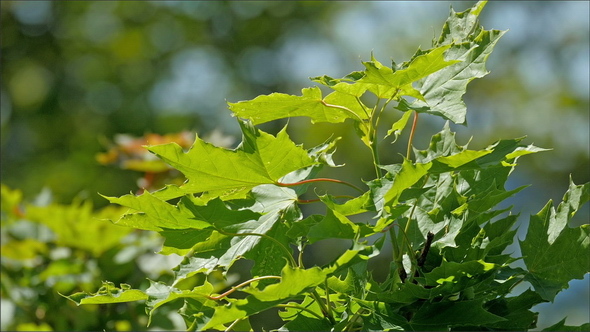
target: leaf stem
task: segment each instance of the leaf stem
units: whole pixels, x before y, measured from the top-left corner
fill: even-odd
[[[312,179],[308,179],[293,183],[286,183],[276,182],[275,184],[282,187],[289,187],[301,185],[314,182],[330,182],[343,184],[353,188],[361,193],[364,193],[364,191],[358,187],[350,183],[344,181],[328,178],[316,178]]]
[[[266,279],[281,279],[281,277],[277,276],[260,276],[262,277],[253,278],[246,281],[238,285],[233,287],[229,290],[217,296],[207,296],[209,299],[214,300],[219,300],[231,294],[240,288],[245,286],[253,282]]]
[[[391,237],[392,248],[394,261],[397,267],[400,278],[403,282],[402,274],[403,270],[405,274],[405,272],[401,258],[399,244],[398,246],[396,234],[393,227],[390,227],[389,229],[390,239]],[[393,283],[390,285],[393,286]]]
[[[297,203],[301,204],[305,204],[319,202],[322,200],[320,199],[312,199],[306,200],[302,199],[299,199],[298,198]],[[337,198],[347,198],[352,199],[356,198],[356,197],[348,195],[337,195],[332,197]]]
[[[382,173],[380,167],[379,169],[380,161],[378,150],[377,129],[381,113],[383,111],[383,107],[378,113],[377,109],[381,100],[382,99],[378,99],[371,113],[369,137],[370,141],[370,149],[372,154],[374,166],[377,178],[382,178]]]
[[[325,318],[321,316],[315,312],[308,308],[292,304],[277,304],[276,307],[285,308],[291,308],[308,312],[316,317],[321,320]]]
[[[324,106],[334,108],[340,109],[345,111],[355,116],[358,120],[362,122],[363,120],[358,114],[346,107],[339,105],[330,104],[321,99],[320,101]]]
[[[311,295],[318,304],[319,305],[321,310],[325,317],[329,319],[330,323],[333,325],[336,323],[334,318],[331,314],[331,310],[328,309],[315,289],[311,292]]]
[[[240,318],[238,319],[237,319],[230,324],[224,331],[225,332],[231,331],[235,325],[244,319],[245,318]]]
[[[286,247],[280,242],[274,238],[265,234],[257,233],[251,233],[247,232],[243,233],[230,233],[219,229],[218,232],[225,235],[232,236],[259,236],[272,241],[280,247],[286,254],[286,255],[290,262],[292,267],[295,268],[297,267],[297,264],[292,256],[292,255],[288,248]]]
[[[410,133],[407,149],[406,159],[410,160],[409,159],[411,158],[411,149],[414,136],[417,125],[418,119],[418,112],[414,111],[414,115],[413,122]]]
[[[329,289],[327,279],[327,277],[324,281],[325,292],[326,294],[327,308],[328,314],[331,318],[333,316],[331,308],[330,297]]]
[[[353,327],[356,323],[357,319],[359,318],[361,314],[359,313],[364,309],[359,309],[349,320],[345,326],[342,330],[343,331],[351,331]]]
[[[358,104],[360,105],[364,112],[367,118],[370,118],[370,116],[368,112],[367,113],[367,108],[357,95],[355,98]],[[361,119],[361,123],[363,122]]]
[[[382,177],[382,173],[380,168],[379,167],[380,161],[378,153],[378,144],[376,140],[372,138],[371,142],[371,146],[370,149],[372,154],[374,166],[377,178],[381,178]]]
[[[385,101],[384,105],[380,108],[378,112],[376,111],[380,103],[381,99],[378,99],[373,110],[371,114],[370,125],[371,125],[370,132],[370,140],[371,144],[370,148],[372,153],[377,179],[382,177],[382,172],[379,167],[380,161],[378,150],[378,142],[377,135],[380,119],[383,112],[387,106],[396,96],[399,91],[399,88],[390,98]]]

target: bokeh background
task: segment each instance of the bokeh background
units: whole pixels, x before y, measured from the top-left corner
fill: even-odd
[[[302,88],[315,85],[308,78],[325,74],[337,78],[362,68],[360,61],[369,59],[371,52],[383,63],[406,61],[419,46],[427,49],[438,35],[451,6],[458,12],[471,7],[473,1],[335,1],[331,2],[259,1],[82,1],[1,1],[1,182],[31,197],[50,191],[54,200],[66,204],[76,197],[89,199],[98,208],[108,204],[98,193],[115,196],[136,190],[139,173],[99,164],[94,156],[105,151],[118,133],[142,136],[148,133],[167,134],[188,130],[223,144],[236,144],[240,141],[238,126],[225,104],[274,92],[298,94]],[[470,84],[466,96],[468,126],[452,126],[463,145],[472,137],[470,147],[482,148],[499,139],[527,136],[525,142],[554,150],[522,158],[509,186],[533,184],[510,200],[524,223],[550,199],[560,201],[571,177],[576,184],[590,181],[589,1],[496,1],[488,3],[481,16],[481,24],[487,29],[510,30],[497,45],[488,62],[489,75]],[[331,170],[333,176],[346,180],[371,179],[372,168],[359,155],[360,143],[355,141],[352,126],[311,125],[307,119],[296,119],[289,122],[290,137],[310,148],[333,135],[343,136],[334,159],[346,162],[346,168]],[[547,326],[568,315],[567,324],[580,324],[589,321],[589,277],[575,281],[552,303],[534,307],[541,312],[539,327]],[[431,136],[442,128],[443,121],[423,116],[414,145],[424,149]],[[404,137],[384,155],[383,163],[399,161],[405,145]],[[577,216],[576,224],[589,223],[588,206]],[[266,124],[262,129],[276,133],[285,122]],[[346,179],[348,173],[354,173],[356,179]]]

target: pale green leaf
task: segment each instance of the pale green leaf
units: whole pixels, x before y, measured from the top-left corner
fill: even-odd
[[[295,296],[302,294],[308,289],[323,283],[326,277],[326,272],[317,267],[306,269],[292,268],[286,265],[282,272],[280,282],[267,286],[261,290],[254,288],[249,288],[242,290],[250,294],[247,298],[238,300],[232,300],[228,305],[216,307],[214,316],[203,329],[215,328],[273,307],[277,304],[288,300]]]
[[[149,296],[146,303],[149,309],[148,313],[149,315],[149,320],[151,320],[154,311],[161,306],[169,302],[179,299],[191,298],[209,307],[214,307],[216,306],[216,302],[207,298],[213,293],[214,289],[213,285],[205,280],[204,285],[197,286],[190,290],[180,290],[160,282],[150,280],[150,287],[144,292]],[[212,308],[209,310],[213,311]]]
[[[384,198],[385,202],[393,202],[395,205],[400,196],[403,191],[417,183],[421,178],[427,174],[429,169],[432,165],[431,163],[423,164],[420,163],[414,164],[410,161],[406,159],[403,163],[401,168],[394,178],[391,188],[384,194]]]
[[[250,120],[254,124],[258,124],[267,122],[278,119],[301,116],[305,116],[311,118],[312,122],[325,122],[338,123],[350,118],[360,120],[359,116],[364,113],[355,99],[351,95],[343,93],[339,93],[330,97],[330,95],[324,100],[321,91],[318,87],[304,88],[301,96],[290,95],[281,93],[275,93],[268,95],[261,95],[250,101],[242,101],[235,103],[228,103],[230,110],[237,116],[241,118]],[[350,105],[357,110],[355,112],[345,106]],[[345,105],[339,104],[332,104],[329,102],[345,103]]]
[[[182,187],[184,191],[196,193],[208,191],[235,191],[248,190],[258,185],[276,183],[282,177],[293,171],[317,164],[302,147],[297,146],[290,140],[285,128],[278,133],[276,137],[259,130],[244,122],[240,122],[243,134],[243,141],[237,149],[233,150],[217,147],[198,138],[189,151],[185,153],[179,145],[174,143],[152,146],[146,148],[183,173],[188,180]]]
[[[294,302],[290,302],[286,304],[290,306],[279,312],[279,316],[285,321],[289,322],[277,330],[279,331],[331,331],[332,325],[327,318],[322,318],[323,316],[321,308],[313,298],[306,296],[302,303]],[[310,311],[315,312],[315,315],[309,312]],[[304,308],[308,310],[298,309],[300,308]]]
[[[73,301],[78,305],[85,304],[103,304],[129,302],[149,299],[148,295],[142,291],[135,289],[131,289],[129,285],[125,284],[121,284],[119,289],[111,282],[103,282],[99,290],[93,294],[82,292],[76,293],[69,296],[63,296]]]
[[[406,125],[412,113],[413,112],[404,112],[401,118],[393,123],[391,128],[387,133],[385,137],[387,137],[393,135],[394,137],[393,142],[397,141],[397,139]]]
[[[428,76],[421,83],[419,89],[426,101],[416,100],[411,106],[415,108],[428,108],[428,113],[435,114],[459,124],[465,123],[466,107],[462,99],[469,82],[476,78],[480,78],[488,74],[485,64],[496,43],[505,32],[494,30],[483,30],[479,24],[478,17],[485,2],[479,2],[472,8],[460,13],[456,13],[451,8],[451,14],[444,26],[440,37],[434,47],[450,46],[445,55],[447,61],[459,60],[461,61]]]
[[[212,225],[203,220],[197,220],[186,205],[195,205],[185,196],[177,206],[172,205],[155,197],[146,191],[142,195],[138,196],[131,194],[118,197],[106,197],[110,202],[124,206],[140,212],[131,212],[122,216],[115,224],[146,230],[160,231],[165,228],[172,229],[185,229],[189,228],[202,229]]]
[[[312,81],[325,85],[338,92],[350,95],[354,97],[359,98],[365,93],[367,89],[367,85],[353,83],[365,74],[358,72],[359,73],[358,77],[353,78],[351,77],[340,79],[335,79],[326,75],[318,77],[311,78]]]
[[[320,196],[321,201],[332,210],[333,210],[345,216],[353,215],[370,211],[374,209],[371,202],[370,192],[365,192],[364,194],[355,198],[349,200],[342,204],[337,203],[335,197],[331,195]]]
[[[383,65],[373,58],[372,61],[363,62],[366,68],[365,72],[365,76],[358,80],[357,84],[366,84],[368,90],[381,98],[390,99],[395,93],[400,96],[408,93],[413,96],[422,98],[421,95],[416,95],[413,90],[410,84],[455,63],[460,60],[446,61],[444,55],[451,45],[445,45],[440,47],[430,50],[421,55],[414,58],[409,64],[407,68],[395,71],[390,68]],[[409,91],[400,93],[401,89]]]
[[[292,268],[286,265],[282,270],[280,282],[267,286],[261,290],[254,288],[245,289],[244,291],[262,301],[273,301],[287,299],[300,294],[311,287],[316,286],[324,282],[327,272],[317,267],[315,267],[308,269]]]

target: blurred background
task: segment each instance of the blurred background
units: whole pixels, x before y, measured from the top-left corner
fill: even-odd
[[[225,104],[274,92],[299,94],[302,88],[316,85],[307,78],[322,75],[340,77],[363,68],[360,61],[370,59],[371,52],[384,64],[407,61],[419,46],[426,50],[439,33],[451,7],[460,12],[474,5],[472,1],[307,2],[249,1],[151,1],[147,2],[99,1],[69,2],[37,1],[1,1],[1,182],[22,192],[24,198],[50,192],[54,202],[67,204],[76,198],[89,200],[98,209],[109,203],[96,193],[115,197],[138,189],[139,172],[99,164],[95,155],[107,151],[118,135],[170,134],[189,131],[224,146],[235,146],[240,140],[239,127]],[[510,30],[496,46],[487,64],[490,75],[469,84],[466,96],[468,126],[453,126],[461,145],[470,142],[470,147],[480,149],[500,139],[527,136],[524,142],[553,150],[522,158],[509,186],[533,185],[510,200],[525,224],[529,215],[538,212],[549,199],[560,201],[571,177],[576,184],[590,181],[589,1],[499,1],[488,3],[480,18],[485,29]],[[307,119],[294,119],[288,124],[291,138],[309,148],[333,135],[342,137],[334,161],[346,163],[346,167],[330,171],[333,177],[353,181],[372,179],[372,168],[358,155],[362,145],[355,140],[352,126],[317,125],[312,127]],[[567,316],[569,326],[589,321],[589,276],[575,281],[552,303],[535,307],[541,314],[538,327],[546,327]],[[443,121],[422,116],[414,146],[425,149],[431,136],[442,129]],[[400,162],[407,138],[403,137],[388,151],[383,151],[383,163]],[[576,216],[576,224],[589,223],[588,206]],[[264,124],[261,128],[275,134],[285,122]],[[355,173],[355,179],[347,179],[347,173]],[[3,314],[3,329],[8,326]]]

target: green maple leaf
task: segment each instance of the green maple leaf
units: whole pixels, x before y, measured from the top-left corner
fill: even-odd
[[[507,320],[504,318],[493,314],[482,308],[484,299],[477,299],[468,301],[453,301],[437,302],[433,303],[427,302],[419,309],[409,322],[414,330],[435,330],[446,329],[450,326],[475,326],[491,324],[502,322]]]
[[[367,68],[364,72],[364,76],[355,83],[363,86],[380,98],[388,99],[397,94],[398,96],[405,95],[414,97],[419,99],[423,99],[422,95],[413,88],[411,84],[423,78],[455,63],[461,60],[446,61],[444,55],[451,45],[445,45],[430,50],[416,57],[408,64],[406,68],[395,71],[391,68],[384,66],[373,57],[370,61],[362,63]]]
[[[410,106],[414,109],[441,116],[456,123],[461,124],[465,123],[466,107],[462,99],[468,84],[471,80],[487,75],[485,64],[495,45],[505,32],[496,30],[483,30],[478,21],[478,16],[485,5],[486,1],[480,1],[474,7],[458,14],[451,9],[451,14],[444,26],[439,40],[434,43],[437,48],[446,45],[450,46],[445,55],[447,61],[459,60],[461,61],[430,75],[420,82],[418,89],[423,96],[425,101],[417,100]]]
[[[237,210],[228,208],[229,202],[223,202],[219,199],[212,200],[204,207],[194,207],[201,210],[193,214],[207,220],[211,227],[203,230],[187,229],[174,230],[169,228],[161,233],[166,239],[162,253],[171,253],[186,254],[192,252],[175,270],[177,280],[184,279],[198,272],[209,273],[219,267],[227,270],[236,260],[245,257],[255,260],[256,264],[253,270],[255,274],[271,274],[280,270],[284,266],[286,253],[284,249],[289,247],[287,238],[282,234],[276,234],[279,230],[284,230],[284,226],[278,221],[294,221],[301,218],[301,213],[295,204],[297,196],[293,189],[268,185],[261,185],[254,188],[249,194],[250,198],[231,202]],[[279,248],[278,241],[284,248]],[[266,237],[271,236],[275,241]],[[269,252],[274,255],[266,256]]]
[[[538,314],[528,310],[533,306],[546,301],[545,301],[535,292],[528,289],[520,295],[514,297],[500,298],[490,301],[487,306],[489,311],[508,320],[507,321],[486,325],[489,327],[512,330],[525,330],[535,328]]]
[[[212,191],[245,191],[262,184],[275,184],[282,177],[293,171],[317,164],[302,147],[296,145],[290,140],[285,128],[278,133],[276,137],[257,129],[248,123],[239,121],[243,134],[243,140],[240,146],[234,150],[217,147],[198,138],[189,151],[185,153],[179,145],[174,143],[146,147],[150,151],[170,165],[182,172],[189,181],[182,186],[185,193],[196,193]]]
[[[550,200],[538,214],[531,216],[526,238],[520,242],[524,262],[529,270],[525,278],[544,299],[552,301],[558,292],[568,287],[568,283],[573,279],[583,279],[584,275],[590,271],[590,225],[587,224],[572,228],[567,225],[579,208],[590,199],[590,184],[576,185],[570,181],[570,186],[562,202],[555,211]]]
[[[106,197],[110,202],[125,206],[141,212],[131,212],[122,216],[115,224],[140,229],[158,231],[169,230],[202,229],[217,226],[217,228],[223,228],[235,223],[244,223],[248,221],[257,219],[260,215],[247,210],[241,211],[233,211],[226,207],[224,203],[219,199],[215,199],[210,201],[205,204],[200,200],[189,195],[182,197],[177,205],[172,205],[160,199],[148,192],[144,192],[143,194],[138,196],[132,195],[126,195],[119,197]]]
[[[306,116],[311,118],[312,122],[328,122],[335,123],[342,122],[348,118],[359,120],[363,119],[365,113],[355,99],[349,95],[337,92],[329,95],[323,98],[321,91],[318,87],[304,88],[301,96],[290,95],[281,93],[275,93],[268,95],[261,95],[250,101],[242,101],[235,103],[229,103],[229,108],[236,116],[250,120],[255,124],[259,124],[278,119],[300,116]],[[341,104],[351,106],[351,108],[347,107]]]
[[[204,308],[204,311],[209,311],[209,314],[213,315],[213,308],[217,303],[207,297],[212,294],[214,289],[213,285],[205,280],[204,285],[197,286],[190,290],[180,290],[160,282],[150,280],[150,287],[144,292],[148,297],[146,303],[149,309],[148,312],[149,316],[148,325],[149,326],[154,311],[161,306],[167,303],[181,298],[184,299],[190,298],[202,304]]]
[[[117,303],[137,301],[147,299],[148,295],[141,291],[136,289],[132,289],[128,284],[121,284],[119,289],[111,282],[103,282],[99,290],[93,294],[85,292],[80,292],[67,296],[61,295],[74,302],[78,305],[85,304],[100,304]]]
[[[261,290],[254,288],[243,289],[250,294],[247,298],[238,300],[231,301],[229,305],[215,307],[215,313],[204,329],[214,328],[257,313],[273,307],[277,304],[281,303],[303,293],[308,289],[324,282],[328,272],[317,267],[306,269],[293,268],[286,266],[282,270],[280,282],[267,286]]]

